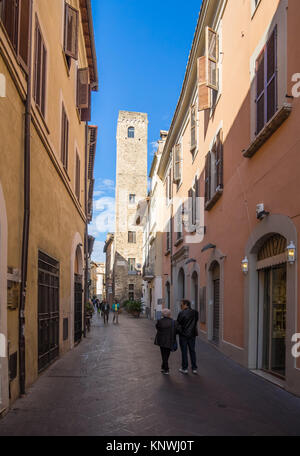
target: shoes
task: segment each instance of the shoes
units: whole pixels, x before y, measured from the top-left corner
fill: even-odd
[[[169,371],[163,370],[161,370],[161,374],[162,373],[165,375],[169,375]]]
[[[183,374],[188,374],[188,370],[186,369],[184,369],[180,368],[179,371],[180,372]]]
[[[198,373],[197,369],[194,369],[192,370],[193,374],[197,375]]]

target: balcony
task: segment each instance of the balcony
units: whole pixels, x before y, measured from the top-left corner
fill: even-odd
[[[144,265],[143,267],[142,274],[143,280],[148,281],[152,281],[155,277],[154,270],[154,266],[152,265],[148,266]]]

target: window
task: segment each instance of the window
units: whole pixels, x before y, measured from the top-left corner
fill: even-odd
[[[64,36],[64,51],[67,57],[77,60],[78,58],[78,17],[79,15],[77,10],[72,7],[67,3],[65,3],[65,13]],[[70,60],[68,63],[70,64]]]
[[[129,203],[131,204],[135,204],[135,199],[136,195],[134,194],[129,194]]]
[[[37,18],[36,17],[35,40],[35,54],[34,59],[35,61],[34,66],[35,70],[34,79],[34,99],[36,104],[39,108],[41,113],[45,118],[45,108],[46,86],[46,81],[47,59],[47,53],[46,49]]]
[[[128,138],[134,138],[135,136],[135,131],[134,127],[129,127],[128,130]]]
[[[69,123],[65,110],[63,103],[62,105],[62,109],[61,130],[61,160],[64,167],[67,172],[68,166],[68,152],[69,132]]]
[[[171,218],[168,223],[167,231],[167,235],[166,242],[167,240],[166,249],[168,253],[171,249],[171,237],[172,227]]]
[[[19,58],[22,65],[25,71],[28,71],[29,43],[29,28],[30,6],[30,0],[0,0],[0,18],[5,28],[12,45]]]
[[[80,159],[78,153],[76,153],[76,167],[75,184],[75,193],[78,200],[80,201]]]
[[[182,148],[181,144],[177,144],[174,148],[174,152],[173,150],[174,156],[174,183],[175,181],[178,185],[182,178],[182,165],[183,161],[182,152]]]
[[[136,241],[136,232],[129,231],[128,234],[128,243],[134,243],[135,245]]]
[[[134,301],[134,284],[129,284],[129,299],[130,301]]]
[[[184,214],[184,205],[181,203],[178,208],[176,214],[176,226],[177,240],[176,242],[181,239],[182,239],[183,235]]]
[[[188,216],[189,232],[194,232],[196,228],[197,220],[199,219],[199,215],[197,212],[197,197],[198,199],[200,195],[199,192],[199,181],[196,176],[192,188],[189,190],[188,195]]]
[[[135,258],[129,258],[128,261],[128,268],[129,272],[135,272],[135,262],[136,262]]]
[[[220,197],[223,191],[223,149],[222,130],[220,130],[213,145],[212,150],[208,153],[206,157],[205,168],[205,205],[206,211],[210,209]]]
[[[191,153],[194,155],[197,145],[196,136],[196,110],[195,106],[192,106],[191,109]]]
[[[87,122],[91,120],[91,90],[89,82],[89,68],[81,68],[83,69],[78,69],[77,74],[77,107],[80,112],[80,120]]]
[[[171,167],[168,172],[167,177],[165,182],[166,198],[166,204],[168,205],[172,198],[172,184]]]
[[[198,78],[198,110],[200,111],[208,109],[211,107],[212,103],[216,101],[219,88],[219,74],[218,70],[219,60],[219,36],[215,31],[208,27],[206,27],[205,40],[205,55],[198,58],[197,66]]]
[[[277,109],[277,30],[276,26],[273,32],[265,47],[256,61],[256,135],[262,130],[264,126],[274,115]]]

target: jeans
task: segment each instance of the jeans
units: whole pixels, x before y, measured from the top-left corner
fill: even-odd
[[[114,312],[113,320],[113,324],[116,320],[116,324],[118,324],[118,319],[119,313],[118,312]]]
[[[169,371],[168,361],[170,354],[170,349],[162,347],[160,347],[162,359],[162,367],[161,365],[162,370]]]
[[[193,370],[197,370],[196,354],[195,347],[196,338],[195,337],[191,338],[187,338],[180,335],[179,339],[182,356],[182,369],[187,370],[188,366],[188,348],[189,350],[192,367]]]

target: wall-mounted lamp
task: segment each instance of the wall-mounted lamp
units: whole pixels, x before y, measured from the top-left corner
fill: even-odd
[[[242,262],[242,270],[244,274],[247,274],[249,271],[249,264],[248,259],[246,256]]]
[[[287,248],[288,257],[288,261],[290,264],[294,264],[295,263],[296,255],[296,247],[293,241],[291,241]]]

